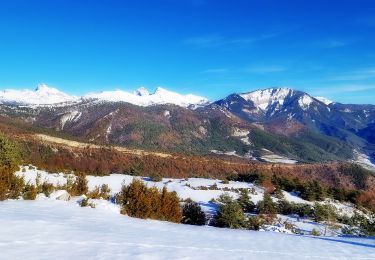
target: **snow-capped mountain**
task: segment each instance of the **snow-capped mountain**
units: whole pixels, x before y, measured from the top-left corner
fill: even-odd
[[[236,117],[251,123],[261,124],[274,133],[296,137],[302,137],[300,133],[303,129],[326,136],[333,137],[359,149],[365,152],[375,160],[375,149],[373,148],[374,140],[370,133],[374,127],[372,125],[375,121],[375,105],[351,105],[336,103],[321,97],[316,98],[304,92],[287,88],[270,88],[239,94],[233,94],[208,106],[211,109],[218,109],[231,118]],[[316,140],[316,136],[303,137],[303,139],[315,144],[321,145],[324,141],[322,140]],[[323,148],[328,149],[329,145]]]
[[[89,93],[81,97],[72,96],[62,92],[55,88],[50,87],[44,84],[39,84],[35,90],[30,90],[26,89],[22,90],[7,89],[0,92],[0,104],[29,105],[50,105],[71,102],[75,102],[97,100],[112,102],[125,102],[140,106],[145,106],[165,104],[172,104],[184,107],[188,107],[192,105],[202,105],[208,102],[206,98],[190,94],[184,95],[164,89],[165,88],[158,87],[154,93],[150,94],[146,88],[142,87],[131,93],[122,90],[106,91],[95,93]]]
[[[269,89],[257,90],[252,92],[240,94],[239,95],[248,102],[252,102],[255,107],[259,110],[264,112],[265,114],[272,115],[276,114],[278,111],[285,110],[285,108],[290,107],[292,103],[296,102],[301,110],[305,110],[309,109],[309,107],[319,100],[312,97],[306,93],[292,89],[288,88],[267,88]]]
[[[285,99],[293,95],[294,94],[294,90],[287,88],[271,88],[267,89],[259,90],[247,93],[240,94],[240,96],[244,99],[249,102],[250,100],[254,105],[255,107],[264,111],[268,110],[271,107],[281,107],[284,103]]]
[[[322,102],[327,105],[331,104],[332,103],[334,102],[324,97],[323,97],[318,96],[314,98]]]
[[[42,105],[72,102],[79,100],[79,98],[75,96],[71,96],[58,90],[58,89],[50,87],[44,84],[39,84],[35,90],[31,90],[27,89],[21,90],[8,89],[6,90],[0,91],[0,103],[3,104],[31,105]]]
[[[146,96],[150,95],[149,91],[144,87],[141,87],[139,88],[135,91],[133,93],[138,96]]]
[[[164,89],[165,88],[158,87],[154,93],[150,94],[146,88],[142,87],[132,93],[121,90],[109,91],[105,91],[98,93],[90,93],[83,96],[83,99],[90,99],[106,101],[115,102],[125,102],[140,106],[145,106],[165,104],[172,104],[177,105],[183,107],[188,107],[191,105],[202,105],[207,103],[208,101],[206,98],[190,94],[184,95]]]
[[[330,110],[329,106],[315,98],[304,92],[288,88],[270,88],[239,94],[233,94],[212,104],[222,106],[226,110],[236,115],[251,121],[263,121],[281,117],[286,118],[292,118],[296,119],[303,116],[308,117],[312,116],[311,119],[317,115],[326,115]]]

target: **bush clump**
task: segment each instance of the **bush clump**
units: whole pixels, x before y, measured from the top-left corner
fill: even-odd
[[[133,182],[127,186],[123,185],[121,192],[117,196],[117,200],[121,207],[121,213],[134,217],[146,219],[146,218],[162,220],[174,222],[181,222],[182,215],[181,208],[179,204],[179,199],[175,192],[168,192],[165,186],[161,192],[156,187],[148,188],[144,183],[137,179],[133,179]]]
[[[24,200],[35,200],[36,197],[38,193],[36,186],[32,184],[27,183],[24,188],[22,196]]]
[[[219,197],[217,201],[219,204],[219,208],[216,215],[214,219],[214,226],[220,227],[224,227],[237,229],[246,227],[246,219],[243,211],[239,203],[230,196],[226,192]]]
[[[273,224],[271,223],[275,220],[277,212],[277,207],[276,203],[274,203],[269,193],[265,192],[264,191],[263,200],[258,202],[257,207],[257,211],[262,219],[264,220],[266,224]]]
[[[324,188],[318,181],[314,180],[304,184],[301,190],[301,195],[300,193],[301,198],[302,198],[309,201],[320,201],[324,200],[327,196],[326,192]]]
[[[248,229],[258,231],[264,223],[264,221],[261,217],[257,216],[250,216],[248,219],[247,223],[247,227]]]
[[[253,212],[255,208],[255,204],[252,202],[247,189],[241,189],[240,192],[239,196],[237,200],[238,203],[241,207],[244,212],[249,213]]]
[[[79,205],[82,207],[86,207],[90,206],[91,208],[95,208],[95,204],[91,202],[90,203],[88,198],[83,198],[80,202],[79,200]]]
[[[309,233],[313,236],[320,236],[321,235],[319,231],[314,228],[313,228],[311,232]]]
[[[269,193],[265,192],[264,191],[263,200],[259,201],[257,205],[257,210],[259,214],[271,215],[275,215],[277,212],[277,207],[275,203],[273,201]]]
[[[46,197],[50,197],[48,196],[53,192],[55,188],[53,184],[52,183],[44,182],[43,182],[40,187],[40,191],[45,194]]]
[[[24,188],[25,184],[23,178],[17,177],[14,173],[18,168],[21,163],[21,152],[17,144],[13,142],[6,137],[0,133],[0,200],[10,199],[16,199],[20,197]]]
[[[88,192],[88,188],[87,181],[85,174],[82,173],[78,173],[75,180],[72,184],[70,188],[69,190],[68,188],[69,193],[74,196],[78,196],[86,194]]]
[[[314,221],[319,222],[324,222],[322,221],[331,222],[335,222],[337,218],[337,213],[335,207],[329,204],[325,204],[315,203],[314,206],[314,211],[313,215]]]
[[[183,206],[182,211],[182,223],[184,224],[197,225],[205,225],[206,221],[206,217],[199,204],[189,199],[190,200],[187,200]]]
[[[110,197],[110,189],[108,185],[107,184],[103,184],[99,187],[95,187],[94,190],[91,191],[87,193],[87,197],[93,199],[103,199],[108,200]]]
[[[155,173],[150,176],[150,180],[154,182],[161,182],[162,180],[162,176],[159,174]]]

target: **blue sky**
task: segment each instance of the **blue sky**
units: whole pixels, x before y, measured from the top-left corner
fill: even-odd
[[[32,0],[0,0],[0,89],[11,88],[31,88],[42,82],[56,87],[68,93],[79,95],[87,92],[119,88],[130,91],[142,85],[152,90],[158,86],[183,93],[191,93],[205,96],[213,100],[234,92],[245,92],[260,88],[279,86],[288,86],[345,103],[375,103],[375,1],[356,1],[250,0],[170,0],[146,1],[84,0]]]

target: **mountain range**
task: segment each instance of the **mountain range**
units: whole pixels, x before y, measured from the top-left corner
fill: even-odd
[[[251,160],[290,163],[305,162],[356,161],[367,166],[374,166],[375,156],[375,105],[358,105],[333,102],[321,97],[313,97],[307,93],[289,88],[270,88],[244,93],[234,93],[220,100],[209,102],[207,98],[191,95],[183,95],[158,87],[154,93],[150,93],[143,87],[131,93],[120,90],[86,94],[80,97],[72,96],[43,84],[34,91],[28,90],[5,90],[0,92],[0,106],[1,120],[11,120],[56,133],[94,143],[119,145],[134,148],[190,154],[213,154],[242,157]]]
[[[39,84],[34,91],[26,89],[20,90],[7,89],[0,92],[0,104],[23,105],[35,105],[39,106],[44,105],[63,105],[69,103],[78,103],[80,102],[98,100],[110,102],[125,102],[140,106],[147,106],[161,104],[173,104],[185,107],[192,105],[199,105],[208,103],[207,99],[202,97],[189,94],[187,95],[183,95],[169,91],[161,87],[157,88],[154,93],[150,94],[146,88],[142,87],[133,92],[128,92],[120,90],[108,91],[104,91],[97,93],[89,93],[79,97],[75,96],[71,96],[58,90],[58,89],[50,87],[45,84]]]

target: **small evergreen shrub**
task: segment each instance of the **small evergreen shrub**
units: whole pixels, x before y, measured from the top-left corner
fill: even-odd
[[[72,184],[70,190],[68,190],[69,193],[74,196],[77,196],[86,194],[88,191],[88,189],[86,177],[83,173],[80,173],[76,175],[76,179]]]
[[[146,219],[146,218],[162,220],[174,222],[181,222],[182,215],[181,208],[179,204],[179,199],[175,192],[168,192],[165,186],[161,192],[156,187],[148,188],[144,183],[137,179],[133,179],[132,183],[127,186],[123,185],[121,191],[117,196],[117,200],[121,207],[121,213],[134,217]]]
[[[294,213],[298,214],[299,217],[309,217],[313,216],[313,214],[314,210],[312,206],[308,204],[296,204],[295,207],[296,212]]]
[[[21,153],[20,149],[16,143],[10,140],[2,134],[0,132],[0,200],[11,199],[16,199],[21,196],[23,190],[25,185],[23,178],[17,177],[14,173],[18,168],[21,163]]]
[[[284,227],[284,228],[291,231],[292,233],[297,234],[299,233],[299,231],[297,227],[297,226],[290,222],[286,220],[282,223]]]
[[[315,180],[311,181],[306,183],[302,186],[300,195],[301,197],[302,198],[309,201],[320,201],[324,200],[327,196],[326,190],[324,188],[320,183]]]
[[[55,188],[53,184],[51,183],[44,182],[42,185],[42,193],[46,194],[44,195],[48,197],[49,197],[49,195],[53,192]]]
[[[236,229],[241,228],[245,228],[246,226],[246,219],[243,211],[239,203],[232,198],[232,197],[225,193],[218,198],[219,208],[216,215],[215,214],[214,222],[214,226],[221,227],[233,228]]]
[[[277,212],[280,214],[286,215],[295,214],[297,211],[296,207],[298,207],[295,204],[288,201],[284,199],[277,201]]]
[[[319,231],[314,228],[313,228],[311,232],[310,231],[310,235],[315,236],[320,236],[321,235]]]
[[[150,176],[150,180],[154,182],[161,182],[162,180],[162,178],[160,174],[153,174]]]
[[[337,215],[335,207],[329,204],[325,204],[315,203],[314,206],[314,214],[313,212],[314,221],[319,222],[324,222],[322,221],[331,222],[335,222],[337,218]]]
[[[277,209],[276,205],[273,201],[269,193],[265,192],[264,191],[263,200],[258,202],[257,206],[257,210],[259,214],[274,215],[277,213]]]
[[[88,198],[83,198],[79,203],[80,206],[82,207],[86,207],[90,206],[91,208],[95,208],[95,204],[91,202],[90,203]]]
[[[252,202],[247,189],[242,189],[238,198],[237,201],[241,207],[244,212],[248,213],[253,212],[255,208],[255,204]]]
[[[222,181],[222,184],[229,184],[229,180],[226,179]]]
[[[182,223],[186,224],[195,225],[205,225],[206,219],[205,213],[202,210],[198,203],[195,202],[191,200],[187,200],[183,206],[182,209]]]
[[[248,229],[258,231],[260,229],[264,222],[264,220],[258,216],[252,216],[248,218],[247,223],[247,227]]]
[[[95,187],[91,192],[90,190],[87,194],[87,197],[93,199],[103,199],[108,200],[110,197],[110,189],[108,185],[106,184],[101,184],[103,185],[99,188],[100,187]]]
[[[276,188],[273,193],[273,194],[276,198],[280,200],[283,199],[284,199],[284,195],[280,187],[278,186],[276,186]]]
[[[37,195],[37,189],[35,185],[31,184],[27,183],[29,184],[26,184],[23,191],[23,195],[22,195],[24,200],[35,200],[35,199]]]

